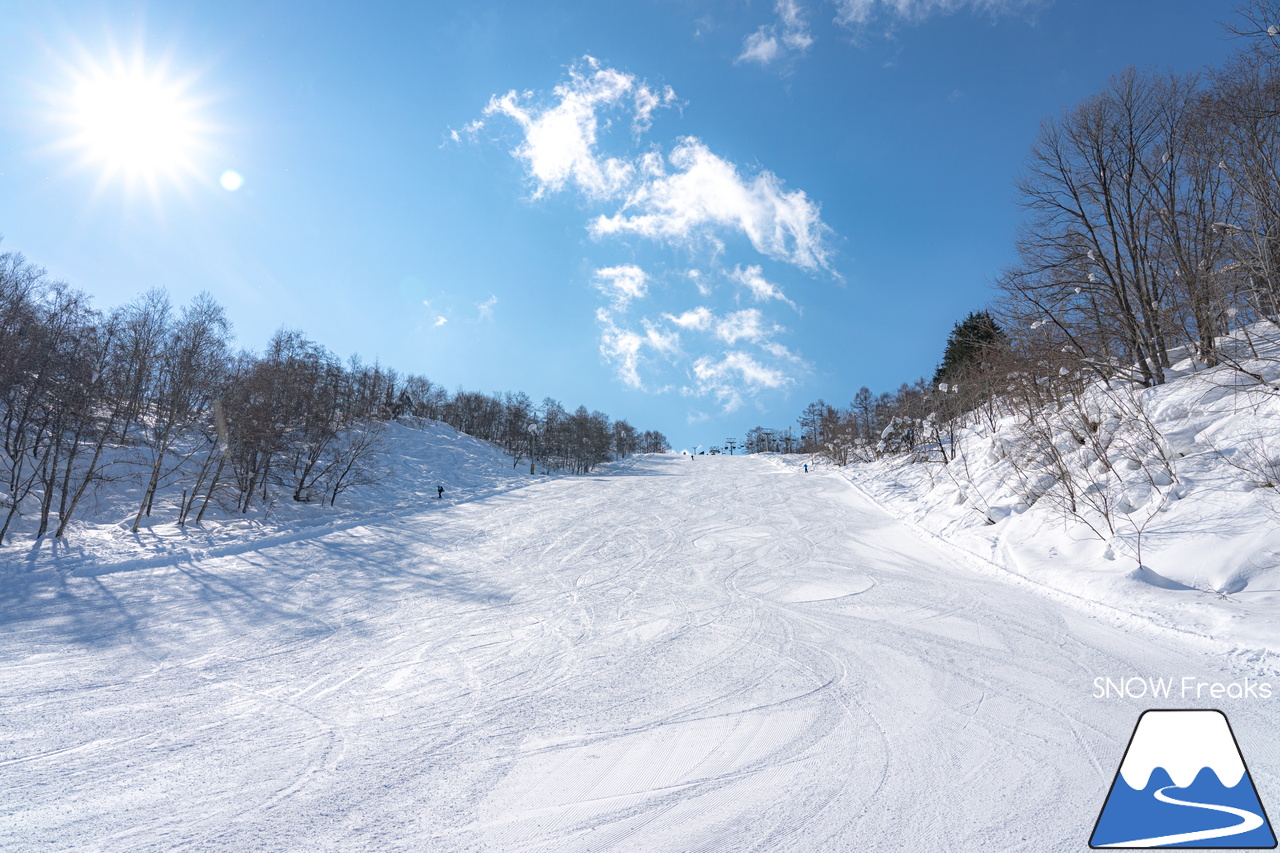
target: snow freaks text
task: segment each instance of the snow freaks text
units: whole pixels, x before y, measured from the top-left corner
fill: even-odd
[[[1100,699],[1114,698],[1129,699],[1157,698],[1161,699],[1176,698],[1201,700],[1210,699],[1270,699],[1274,695],[1271,683],[1245,677],[1243,680],[1227,682],[1209,682],[1190,676],[1176,678],[1131,676],[1118,678],[1099,676],[1093,680],[1093,698]]]

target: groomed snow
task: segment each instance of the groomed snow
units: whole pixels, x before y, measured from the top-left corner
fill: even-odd
[[[806,474],[752,457],[647,457],[597,476],[551,479],[451,506],[405,506],[402,514],[298,531],[288,540],[225,551],[188,549],[106,574],[11,573],[3,588],[0,623],[0,849],[11,850],[749,850],[1082,851],[1144,700],[1096,699],[1094,678],[1121,674],[1191,676],[1216,683],[1249,674],[1205,640],[1102,618],[971,563],[963,554],[895,520],[829,470]],[[1227,708],[1264,804],[1280,794],[1275,701],[1251,700]],[[1170,699],[1165,707],[1202,707],[1193,700]]]
[[[1097,420],[1134,429],[1140,413],[1154,440],[1140,450],[1133,436],[1114,444],[1112,462],[1129,479],[1105,487],[1115,510],[1111,535],[1099,515],[1084,508],[1077,518],[1063,511],[1062,488],[1047,488],[1055,479],[1027,461],[1036,455],[1018,436],[1019,417],[1004,415],[993,424],[977,420],[956,431],[955,459],[943,466],[936,445],[926,454],[901,454],[835,469],[827,459],[799,455],[774,457],[779,465],[834,470],[918,534],[946,542],[970,565],[1043,592],[1068,605],[1135,628],[1143,626],[1199,637],[1258,673],[1280,677],[1280,438],[1280,328],[1262,322],[1218,343],[1247,370],[1271,382],[1268,386],[1226,365],[1209,368],[1175,352],[1167,384],[1153,388],[1115,387],[1106,393],[1096,382],[1079,395],[1083,405]],[[1083,453],[1070,434],[1071,421],[1047,405],[1040,418],[1063,425],[1057,435],[1067,448]]]

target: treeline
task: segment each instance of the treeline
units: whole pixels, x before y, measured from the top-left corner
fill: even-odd
[[[1257,0],[1243,7],[1230,31],[1243,45],[1224,66],[1184,75],[1127,69],[1114,77],[1099,92],[1042,125],[1016,187],[1025,218],[1016,241],[1017,262],[997,276],[994,302],[955,326],[936,374],[877,395],[864,385],[847,407],[837,408],[819,399],[800,415],[797,450],[825,452],[839,462],[931,448],[944,463],[955,453],[949,442],[958,423],[1019,412],[1032,425],[1043,408],[1078,401],[1084,386],[1143,388],[1164,384],[1175,359],[1190,357],[1200,366],[1222,365],[1263,390],[1280,392],[1256,367],[1257,341],[1237,349],[1225,344],[1232,329],[1276,329],[1259,321],[1280,321],[1280,0]],[[1080,413],[1079,432],[1097,428],[1089,415]]]
[[[547,398],[537,405],[523,392],[490,395],[474,392],[459,391],[451,395],[441,386],[419,376],[407,376],[403,382],[392,409],[393,416],[408,415],[442,421],[462,432],[499,445],[515,457],[515,464],[536,454],[535,462],[547,472],[565,470],[575,473],[586,473],[600,463],[638,453],[664,453],[671,449],[665,434],[653,430],[639,431],[625,420],[611,421],[606,414],[580,406],[571,414],[556,400]]]
[[[487,395],[461,391],[451,394],[422,376],[400,376],[395,370],[351,358],[345,364],[326,349],[293,330],[279,330],[261,354],[234,349],[230,324],[222,307],[206,294],[177,309],[163,291],[153,290],[128,305],[105,312],[93,308],[86,294],[48,276],[14,252],[0,253],[0,545],[8,542],[15,519],[25,515],[39,517],[34,535],[63,537],[69,522],[105,487],[136,497],[132,530],[154,511],[158,494],[179,495],[175,522],[201,522],[212,505],[241,514],[286,495],[294,501],[335,503],[346,490],[379,480],[386,422],[430,417],[508,449],[518,460],[536,445],[543,470],[586,472],[603,461],[639,452],[668,451],[665,437],[581,408],[571,414],[550,398],[536,408],[524,394]]]

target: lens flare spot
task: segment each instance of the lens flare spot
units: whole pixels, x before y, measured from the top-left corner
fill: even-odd
[[[220,185],[226,190],[230,192],[235,192],[243,186],[244,180],[243,176],[234,170],[228,170],[223,172],[219,180]]]

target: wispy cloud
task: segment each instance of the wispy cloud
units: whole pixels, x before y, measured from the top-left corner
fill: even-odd
[[[482,302],[477,304],[478,314],[478,319],[481,320],[491,319],[493,316],[494,309],[499,300],[497,296],[491,294],[489,298]]]
[[[632,300],[643,298],[647,292],[647,276],[641,268],[632,264],[597,269],[594,275],[596,287],[613,301],[614,310],[625,311]]]
[[[679,352],[681,343],[679,334],[676,330],[664,329],[646,319],[641,320],[642,332],[619,326],[615,317],[607,308],[598,308],[596,314],[601,333],[599,351],[606,361],[614,365],[618,376],[627,386],[639,390],[648,390],[640,372],[641,363],[651,359],[651,354],[671,359]]]
[[[693,385],[683,388],[684,393],[699,397],[711,396],[727,414],[742,407],[746,397],[763,391],[780,389],[794,383],[795,379],[782,371],[765,365],[748,353],[736,350],[725,353],[722,357],[703,356],[694,361],[692,368]]]
[[[815,0],[816,4],[834,9],[834,24],[861,34],[878,24],[891,31],[899,24],[918,24],[931,17],[962,12],[971,12],[997,16],[1031,10],[1050,4],[1054,0]],[[774,6],[774,17],[743,38],[743,47],[736,59],[737,64],[756,64],[762,66],[778,64],[788,67],[794,60],[804,56],[816,40],[808,21],[808,9],[797,0],[777,0]]]
[[[693,283],[701,296],[709,296],[712,290],[709,284],[705,281],[705,277],[700,269],[690,269],[685,274],[689,281]]]
[[[827,241],[831,231],[821,218],[820,208],[803,190],[786,188],[784,181],[768,169],[744,176],[737,166],[712,152],[703,141],[690,135],[681,139],[666,159],[652,146],[635,156],[608,156],[598,149],[602,117],[626,105],[638,135],[648,129],[655,108],[674,103],[677,97],[669,86],[659,91],[630,74],[601,66],[597,60],[588,57],[568,71],[570,79],[554,88],[552,105],[539,108],[536,94],[511,92],[491,99],[483,114],[486,120],[500,114],[514,120],[523,130],[523,139],[511,153],[525,164],[537,197],[572,186],[597,202],[621,198],[621,208],[611,215],[600,215],[589,225],[593,236],[633,234],[685,246],[702,237],[715,241],[716,230],[736,231],[746,236],[758,252],[812,271],[832,272]],[[485,124],[484,120],[467,126],[473,135]]]
[[[804,54],[815,41],[806,21],[803,7],[795,0],[779,0],[775,5],[777,21],[771,24],[764,25],[744,39],[743,51],[738,57],[737,62],[752,62],[765,66],[792,53]]]
[[[777,300],[794,308],[798,307],[786,297],[779,286],[765,279],[761,265],[745,266],[736,266],[730,276],[740,287],[748,291],[757,302]]]
[[[619,378],[629,387],[640,390],[645,387],[639,373],[640,360],[645,343],[644,337],[631,330],[618,327],[612,315],[603,307],[597,310],[597,319],[601,329],[599,350],[604,359],[615,366]]]
[[[678,332],[662,329],[646,318],[643,322],[646,332],[645,338],[648,346],[657,352],[670,357],[676,354],[680,350],[681,341]]]
[[[802,189],[788,190],[781,179],[767,169],[745,178],[734,164],[713,153],[701,140],[685,136],[667,158],[674,171],[657,175],[636,185],[626,197],[622,210],[612,215],[600,215],[589,226],[593,236],[631,234],[687,246],[701,238],[710,239],[718,249],[717,231],[726,230],[743,234],[760,253],[810,271],[832,271],[827,240],[830,230],[821,218],[820,209]]]
[[[721,314],[704,305],[677,312],[629,321],[606,308],[596,310],[601,333],[600,351],[626,386],[641,390],[661,390],[646,383],[645,375],[659,376],[662,365],[676,365],[686,374],[681,392],[690,397],[711,397],[727,413],[764,393],[790,387],[797,376],[811,369],[806,361],[773,338],[786,331],[755,307]]]
[[[433,323],[433,327],[440,327],[446,324],[449,320],[444,316],[438,315]]]
[[[713,315],[710,309],[704,306],[700,306],[684,312],[678,316],[667,314],[663,315],[665,319],[674,325],[682,329],[700,331],[704,331],[711,328],[713,320]]]
[[[752,62],[763,65],[767,65],[777,59],[781,51],[778,39],[768,27],[761,26],[758,30],[744,39],[744,49],[738,58],[738,62]]]
[[[731,313],[717,322],[715,326],[715,335],[726,344],[732,346],[743,340],[752,343],[758,343],[772,335],[773,330],[765,327],[762,313],[757,309],[748,309]]]
[[[650,127],[655,109],[673,103],[676,97],[670,86],[657,91],[630,74],[604,67],[590,56],[569,70],[570,79],[553,89],[554,104],[542,107],[533,92],[516,93],[515,89],[491,99],[484,111],[484,119],[500,114],[516,121],[524,131],[524,139],[511,153],[525,163],[535,183],[534,197],[562,189],[569,182],[593,198],[607,198],[629,185],[635,178],[636,165],[627,158],[601,156],[598,151],[601,113],[629,107],[634,132],[641,133]],[[474,134],[484,125],[483,120],[467,125],[468,132]]]
[[[677,104],[675,92],[585,57],[549,95],[513,91],[490,99],[482,117],[464,128],[465,137],[475,139],[481,130],[500,118],[513,120],[521,134],[511,153],[524,166],[536,199],[557,192],[574,192],[597,210],[585,227],[600,244],[615,238],[634,238],[684,250],[694,257],[696,267],[680,271],[647,269],[635,263],[602,264],[591,272],[591,283],[605,301],[596,310],[600,354],[625,386],[654,393],[677,385],[688,396],[712,398],[724,408],[735,408],[763,393],[787,387],[808,365],[775,340],[786,331],[764,312],[775,301],[797,307],[765,273],[761,263],[725,267],[724,254],[749,244],[756,254],[805,273],[837,277],[828,244],[832,233],[814,199],[765,168],[742,169],[693,136],[679,137],[669,151],[647,139],[659,110]],[[798,2],[785,0],[776,4],[778,19],[770,33],[783,50],[803,51],[812,43]],[[624,120],[630,134],[608,133]],[[755,306],[742,308],[741,295],[749,295]],[[684,300],[696,292],[694,307]]]
[[[969,11],[997,14],[1008,13],[1043,5],[1048,0],[834,0],[837,12],[836,20],[843,25],[856,28],[865,26],[877,18],[887,18],[912,23],[917,23],[933,15]]]
[[[785,45],[794,50],[802,51],[806,50],[815,42],[809,31],[802,6],[794,0],[778,0],[775,7],[782,25],[782,38]]]

